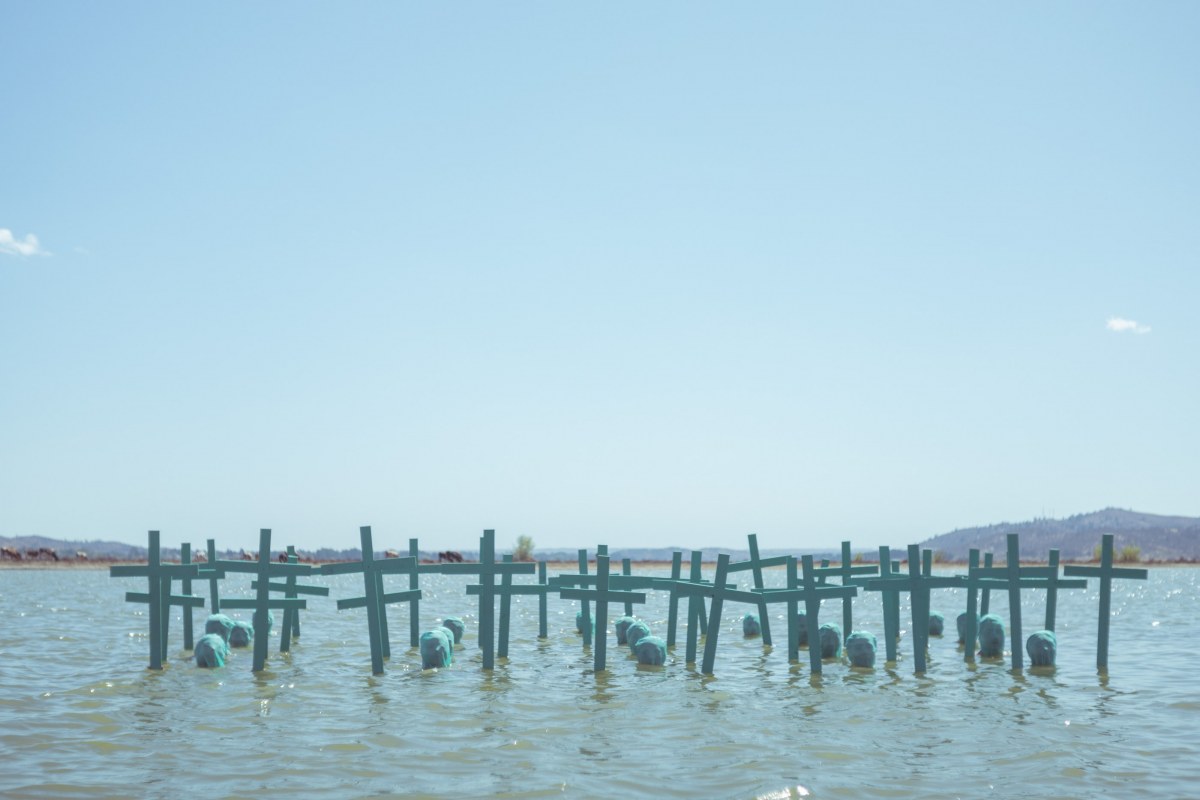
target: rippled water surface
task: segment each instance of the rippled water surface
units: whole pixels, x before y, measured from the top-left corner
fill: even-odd
[[[684,634],[665,668],[641,668],[609,634],[609,670],[597,675],[574,627],[575,603],[550,599],[550,638],[537,640],[537,599],[515,598],[510,657],[485,674],[475,640],[477,601],[464,595],[465,577],[422,576],[421,627],[430,629],[445,615],[463,616],[469,629],[452,669],[422,672],[417,653],[407,647],[408,606],[391,606],[392,657],[383,676],[371,676],[364,611],[337,611],[332,598],[362,595],[361,576],[309,579],[332,587],[331,598],[312,598],[293,652],[279,655],[276,635],[267,671],[254,675],[249,652],[237,651],[223,670],[198,670],[183,649],[178,608],[173,613],[169,666],[150,673],[145,607],[123,602],[125,590],[144,591],[144,580],[109,578],[104,570],[0,570],[0,796],[9,797],[466,797],[886,797],[903,798],[1200,796],[1200,695],[1195,678],[1199,569],[1152,569],[1149,581],[1115,583],[1109,675],[1095,672],[1097,586],[1059,594],[1059,666],[1013,674],[1006,663],[965,664],[953,636],[932,639],[929,672],[916,677],[906,635],[898,664],[865,672],[828,662],[821,676],[787,660],[782,606],[774,606],[775,649],[741,635],[742,604],[726,604],[714,678],[684,664]],[[878,594],[855,599],[855,627],[882,633]],[[665,638],[666,594],[654,593],[636,613]],[[1040,626],[1045,593],[1029,590],[1022,605],[1026,635]],[[961,591],[942,590],[933,596],[949,627],[966,602]],[[224,595],[248,594],[248,578],[224,581]],[[825,601],[822,620],[840,622],[840,601]],[[1007,619],[1007,598],[993,594],[992,611]],[[783,572],[770,571],[768,584],[782,585]]]

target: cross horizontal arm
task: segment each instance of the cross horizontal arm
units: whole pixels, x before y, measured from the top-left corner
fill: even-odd
[[[277,577],[285,577],[289,575],[308,575],[312,573],[313,569],[312,565],[308,564],[276,562],[268,562],[264,571],[262,562],[258,561],[218,561],[219,567],[229,572],[248,573],[256,573],[260,574],[265,571],[268,576]]]
[[[730,563],[726,573],[732,573],[752,570],[757,567],[761,568],[781,566],[786,566],[789,557],[785,555],[755,560],[749,560]]]
[[[1131,568],[1114,568],[1106,569],[1102,567],[1084,566],[1073,566],[1069,565],[1064,567],[1064,575],[1069,576],[1092,577],[1103,577],[1107,576],[1115,578],[1148,580],[1148,570]]]
[[[543,594],[553,588],[545,584],[514,584],[507,586],[494,585],[488,589],[494,594],[499,595],[538,595]],[[476,584],[466,586],[466,593],[469,595],[480,595],[482,586]]]
[[[803,601],[814,594],[821,599],[830,598],[837,598],[856,597],[858,593],[858,586],[824,585],[820,585],[810,588],[803,587],[793,588],[769,588],[752,590],[756,594],[762,594],[768,598],[768,602]]]
[[[197,575],[197,564],[165,564],[160,562],[152,571],[150,565],[123,565],[110,567],[110,577],[170,577],[174,578],[193,577]]]
[[[607,591],[601,599],[598,591],[594,589],[578,589],[564,588],[558,591],[562,599],[591,600],[609,602],[623,602],[646,603],[646,594],[627,591]],[[469,590],[475,587],[467,586],[468,593],[473,593]]]
[[[186,607],[203,607],[206,602],[205,598],[191,595],[170,595],[168,601],[170,605],[176,605]],[[129,602],[151,603],[151,595],[145,593],[127,592],[124,599]],[[158,598],[154,597],[156,603]]]
[[[274,609],[286,609],[290,608],[307,609],[307,600],[299,598],[271,598],[266,603],[267,608]],[[245,609],[256,609],[260,607],[258,600],[248,598],[228,599],[222,598],[221,603],[222,608]]]
[[[268,590],[274,592],[290,592],[298,594],[321,596],[328,596],[329,592],[329,587],[301,585],[290,586],[284,583],[268,583]],[[260,582],[256,580],[251,583],[251,589],[257,589]]]

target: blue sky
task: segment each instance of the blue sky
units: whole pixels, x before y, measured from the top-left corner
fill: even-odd
[[[1200,434],[1197,429],[1200,159],[1200,7],[1192,3],[603,4],[146,4],[5,3],[0,88],[0,534],[139,541],[154,527],[171,543],[202,540],[251,547],[261,526],[302,547],[356,545],[358,525],[373,524],[377,543],[470,548],[488,526],[503,545],[526,533],[540,546],[735,545],[756,530],[764,547],[906,544],[958,527],[1116,507],[1200,516]]]

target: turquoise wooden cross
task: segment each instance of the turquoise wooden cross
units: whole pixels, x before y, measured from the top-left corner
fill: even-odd
[[[329,588],[324,586],[302,585],[296,583],[296,573],[289,573],[283,583],[269,583],[269,591],[283,593],[285,599],[296,599],[299,595],[320,596],[329,596]],[[300,637],[299,607],[290,606],[283,609],[281,629],[280,652],[289,652],[291,640]],[[299,560],[294,546],[289,545],[286,552],[288,564],[298,564]],[[250,588],[257,590],[259,581],[253,580]]]
[[[258,672],[263,670],[267,659],[269,630],[268,614],[270,609],[306,608],[306,601],[298,598],[270,598],[270,578],[312,574],[312,566],[307,564],[273,562],[270,555],[271,543],[271,529],[261,529],[257,561],[221,561],[218,565],[228,572],[241,572],[254,574],[258,579],[252,583],[256,591],[254,599],[244,598],[225,599],[222,604],[224,608],[253,609],[254,645],[252,670]]]
[[[810,668],[814,675],[822,672],[819,613],[822,599],[826,597],[855,597],[859,587],[845,586],[821,585],[811,554],[801,558],[803,584],[800,588],[805,605],[806,623],[809,644]],[[798,634],[797,636],[797,661],[798,659]],[[848,630],[844,635],[850,635]]]
[[[669,649],[674,647],[676,642],[676,631],[678,615],[678,606],[679,594],[671,590],[668,601],[668,625],[666,642]],[[672,555],[672,562],[670,580],[677,581],[681,579],[682,573],[682,551],[674,551]]]
[[[1108,660],[1109,630],[1111,615],[1111,583],[1113,579],[1125,579],[1148,580],[1148,571],[1144,569],[1126,568],[1114,568],[1113,563],[1113,544],[1114,538],[1112,534],[1104,534],[1102,538],[1101,551],[1101,563],[1099,567],[1067,565],[1063,573],[1068,576],[1095,577],[1100,578],[1099,619],[1097,646],[1097,667],[1102,672],[1107,672]]]
[[[634,603],[646,603],[646,595],[642,593],[614,589],[610,587],[610,560],[608,555],[598,553],[596,558],[597,569],[593,588],[573,588],[565,586],[558,591],[563,599],[577,599],[583,601],[595,600],[596,608],[596,639],[593,654],[594,671],[599,672],[606,670],[606,657],[608,606],[609,602],[625,602],[630,609]]]
[[[478,596],[480,605],[479,622],[479,638],[483,659],[483,670],[494,670],[495,650],[495,600],[497,595],[503,597],[509,594],[535,594],[541,589],[535,585],[521,585],[495,586],[495,577],[516,574],[533,574],[536,569],[535,564],[528,562],[515,563],[510,561],[506,563],[497,563],[495,559],[494,529],[486,529],[480,543],[480,560],[478,564],[458,564],[446,566],[471,567],[479,576],[480,583],[466,586],[466,594]],[[503,615],[501,622],[507,632],[507,616]]]
[[[728,565],[729,574],[745,571],[752,571],[754,588],[760,590],[764,588],[763,567],[786,566],[788,556],[780,556],[764,559],[760,557],[759,549],[756,534],[750,533],[748,537],[748,542],[750,558],[746,561],[734,562]],[[758,607],[762,639],[764,646],[769,646],[773,644],[769,623],[769,611],[765,596],[760,602]]]
[[[361,562],[349,562],[322,565],[319,572],[323,575],[362,573],[364,584],[364,596],[337,600],[337,609],[366,608],[373,675],[384,674],[383,661],[391,656],[386,614],[386,605],[390,603],[411,602],[420,598],[421,589],[389,593],[385,592],[383,578],[384,574],[402,574],[416,568],[411,557],[376,560],[374,554],[372,531],[370,526],[361,526],[360,533],[362,558]]]
[[[192,605],[184,605],[182,609],[184,641],[184,648],[191,651],[194,647],[194,641],[193,618]],[[191,544],[186,542],[181,544],[180,565],[191,565]],[[181,595],[192,597],[192,576],[184,574],[181,578]],[[197,575],[199,572],[199,565],[197,565]]]
[[[180,596],[171,596],[171,581],[173,577],[196,576],[197,567],[193,564],[166,564],[161,561],[160,536],[159,531],[148,531],[148,560],[146,566],[110,566],[110,577],[147,577],[147,593],[127,592],[125,596],[127,602],[147,603],[149,612],[149,669],[161,670],[166,651],[165,619],[169,614],[169,608],[172,601],[193,602]]]
[[[932,551],[926,550],[923,558],[918,545],[908,545],[909,576],[882,577],[870,580],[866,587],[868,591],[892,590],[909,592],[912,611],[912,634],[914,653],[914,668],[917,673],[925,673],[929,632],[930,594],[932,589],[962,586],[962,580],[956,576],[934,577],[932,573]]]
[[[548,594],[547,563],[544,561],[538,561],[538,585],[541,589],[538,594],[539,602],[539,632],[538,637],[541,639],[548,639]]]
[[[173,578],[169,575],[164,578],[166,584],[163,595],[165,604],[161,618],[162,622],[162,656],[166,660],[168,650],[171,610],[174,605],[180,607],[184,630],[184,648],[191,651],[194,645],[192,634],[192,609],[204,606],[204,600],[191,594],[191,578],[186,572],[178,576],[181,584],[181,594],[174,594],[171,587]],[[182,543],[180,564],[186,566],[192,565],[189,543]]]
[[[1022,588],[1045,588],[1056,597],[1058,588],[1086,588],[1086,580],[1071,581],[1059,579],[1057,562],[1053,567],[1021,567],[1019,563],[1019,534],[1009,533],[1006,537],[1006,565],[1002,567],[982,568],[977,572],[984,577],[998,579],[1009,591],[1009,619],[1011,659],[1012,670],[1022,670],[1025,649],[1022,628],[1022,614],[1020,594]],[[1050,616],[1048,599],[1048,617],[1053,620]]]

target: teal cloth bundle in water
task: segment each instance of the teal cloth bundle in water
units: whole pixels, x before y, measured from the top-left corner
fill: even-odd
[[[621,616],[615,620],[614,627],[616,636],[617,644],[627,644],[627,629],[637,621],[634,617],[628,616]]]
[[[846,638],[845,649],[848,659],[853,667],[870,668],[874,666],[876,658],[877,644],[876,637],[871,633],[864,631],[857,631],[852,633]]]
[[[451,666],[453,658],[453,632],[443,627],[420,634],[419,647],[423,669],[439,668]]]
[[[1033,666],[1055,666],[1057,644],[1055,634],[1047,629],[1033,633],[1026,642],[1026,649]]]
[[[761,624],[758,615],[753,613],[746,613],[742,620],[742,624],[744,636],[751,637],[761,635]]]
[[[583,613],[581,611],[576,613],[576,632],[583,633]],[[594,617],[591,617],[591,623],[592,629],[594,634],[595,622]]]
[[[453,633],[453,643],[456,644],[460,643],[465,632],[465,624],[462,619],[455,617],[448,617],[443,620],[442,625]]]
[[[659,666],[665,664],[666,654],[666,642],[661,638],[651,635],[647,635],[639,638],[633,648],[639,664]]]
[[[254,632],[253,627],[250,623],[243,621],[235,621],[234,626],[230,633],[229,644],[232,647],[248,647],[253,643],[254,637]]]
[[[997,615],[989,614],[980,618],[979,627],[979,641],[980,649],[979,654],[984,657],[1002,657],[1005,638],[1005,628],[1003,623]]]
[[[797,629],[798,633],[797,640],[799,646],[808,646],[808,632],[806,620],[806,614],[801,613],[797,615]]]
[[[228,646],[226,641],[219,633],[207,633],[197,641],[194,650],[194,656],[198,667],[215,668],[223,667],[228,654]]]
[[[944,631],[944,624],[945,620],[944,615],[936,611],[930,613],[928,634],[932,636],[942,636]]]
[[[644,637],[650,635],[650,631],[648,627],[644,622],[636,621],[626,629],[626,639],[632,653],[636,654],[636,646],[639,640]]]
[[[969,617],[966,611],[957,616],[958,643],[961,644],[965,643],[966,637],[966,628]]]
[[[819,644],[822,658],[836,658],[841,655],[842,641],[842,632],[840,626],[835,623],[825,623],[819,627]]]
[[[220,636],[225,643],[228,643],[235,624],[231,618],[223,614],[213,614],[208,617],[205,624],[205,634],[215,634]]]

